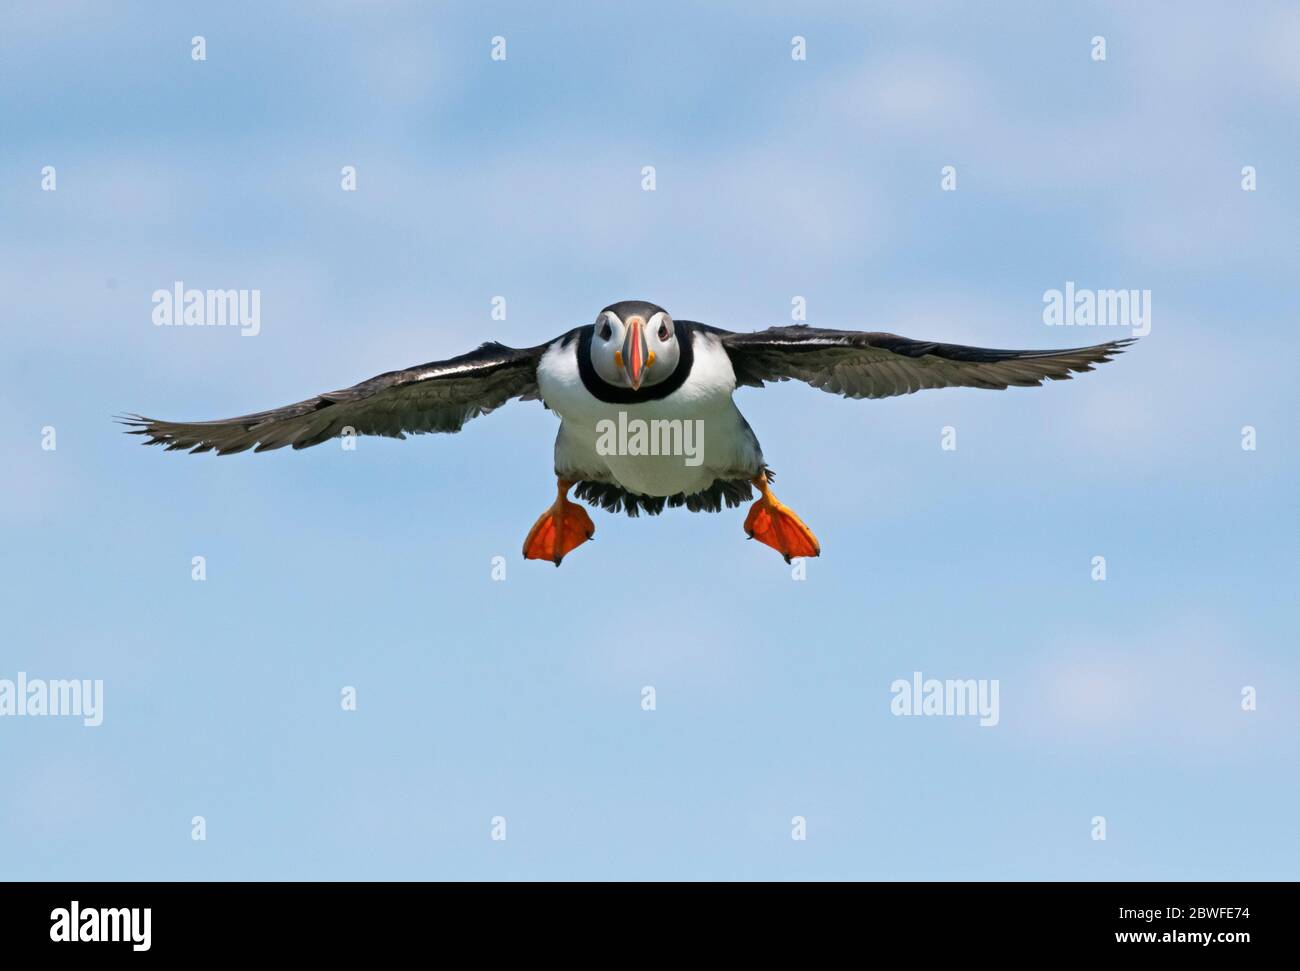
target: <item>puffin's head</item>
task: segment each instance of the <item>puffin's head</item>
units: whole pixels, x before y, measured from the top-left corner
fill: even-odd
[[[658,384],[674,374],[679,358],[679,348],[674,323],[669,314],[659,306],[643,301],[622,301],[602,309],[595,320],[590,350],[591,363],[598,376],[609,385],[637,389]]]

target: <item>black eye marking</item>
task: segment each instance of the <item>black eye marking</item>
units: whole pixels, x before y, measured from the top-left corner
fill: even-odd
[[[662,323],[658,331],[658,337],[661,342],[666,342],[670,336],[670,332],[666,323]]]
[[[612,334],[612,327],[606,319],[600,331],[600,338],[603,340],[608,340]]]

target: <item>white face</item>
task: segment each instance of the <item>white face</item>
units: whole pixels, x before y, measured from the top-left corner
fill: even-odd
[[[656,312],[647,319],[635,314],[622,321],[613,311],[603,311],[595,322],[591,345],[591,362],[598,376],[608,384],[635,390],[645,386],[653,386],[668,378],[675,370],[679,357],[679,349],[673,321],[665,311]]]

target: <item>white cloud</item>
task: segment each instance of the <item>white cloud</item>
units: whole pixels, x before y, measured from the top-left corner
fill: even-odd
[[[1190,759],[1234,757],[1244,745],[1259,753],[1295,747],[1300,718],[1284,701],[1292,676],[1212,615],[1189,611],[1167,617],[1165,624],[1125,633],[1095,629],[1091,634],[1060,637],[1043,644],[1038,662],[1031,663],[1020,682],[1027,697],[1016,730],[1036,744],[1090,748],[1122,749],[1127,756],[1159,751]],[[1268,702],[1255,712],[1241,710],[1241,689],[1253,685]],[[1004,711],[1012,706],[1004,697]]]

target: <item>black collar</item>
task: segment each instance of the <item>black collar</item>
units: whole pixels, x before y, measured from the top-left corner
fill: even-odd
[[[600,401],[613,404],[628,404],[658,400],[666,397],[681,387],[689,377],[693,364],[693,332],[686,322],[674,321],[675,338],[679,347],[679,358],[674,372],[666,380],[653,385],[644,385],[638,390],[609,384],[598,375],[591,362],[591,347],[595,324],[589,325],[581,330],[578,346],[576,350],[580,377],[586,389]]]

